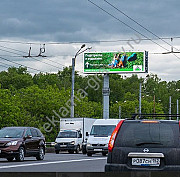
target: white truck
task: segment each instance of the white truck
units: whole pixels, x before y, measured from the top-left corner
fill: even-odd
[[[115,128],[121,119],[97,119],[94,123],[91,130],[89,137],[88,137],[86,149],[87,151],[87,156],[93,156],[91,155],[97,153],[101,152],[104,157],[108,152],[108,144],[112,133]]]
[[[90,118],[61,118],[60,123],[60,131],[55,141],[55,150],[56,154],[59,154],[60,151],[67,151],[70,153],[75,153],[73,152],[79,153],[79,152],[82,148],[83,142],[84,144],[87,139],[89,134],[92,126],[96,119]]]

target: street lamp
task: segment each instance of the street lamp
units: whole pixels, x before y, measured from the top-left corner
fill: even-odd
[[[73,59],[72,57],[72,83],[71,98],[71,118],[74,118],[74,90],[75,76],[75,61],[76,57],[87,50],[91,49],[93,47],[89,47],[82,51],[81,51],[83,47],[84,49],[85,45],[84,43],[81,47],[76,53],[74,57]]]

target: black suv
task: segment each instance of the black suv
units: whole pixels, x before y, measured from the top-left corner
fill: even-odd
[[[105,166],[105,172],[114,171],[127,171],[136,170],[140,171],[151,170],[179,171],[180,169],[180,124],[178,121],[164,120],[123,120],[119,122],[119,123],[112,134],[109,143],[109,148],[108,146],[109,151],[107,160],[107,164]]]
[[[43,135],[40,131],[39,129],[31,127],[5,127],[0,130],[0,158],[5,158],[9,161],[13,161],[14,157],[17,161],[24,161],[24,157],[27,156],[32,156],[36,157],[37,160],[42,160],[44,159],[45,149],[45,139]]]

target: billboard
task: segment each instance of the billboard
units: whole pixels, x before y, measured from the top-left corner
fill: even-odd
[[[92,52],[84,53],[83,64],[84,68],[83,72],[88,74],[93,73],[147,73],[148,71],[148,53],[147,51],[141,52],[137,51],[139,52]]]

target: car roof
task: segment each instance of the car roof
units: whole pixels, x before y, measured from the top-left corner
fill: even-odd
[[[36,128],[34,127],[20,127],[16,126],[18,127],[15,126],[13,127],[2,127],[5,128],[18,128],[23,129],[32,128]]]
[[[156,121],[164,123],[179,123],[179,121],[175,120],[170,120],[156,119],[135,119],[137,120],[131,119],[125,119],[124,123],[125,122],[136,122],[149,121]]]
[[[93,125],[117,125],[120,120],[124,120],[122,119],[97,119],[94,123]]]

